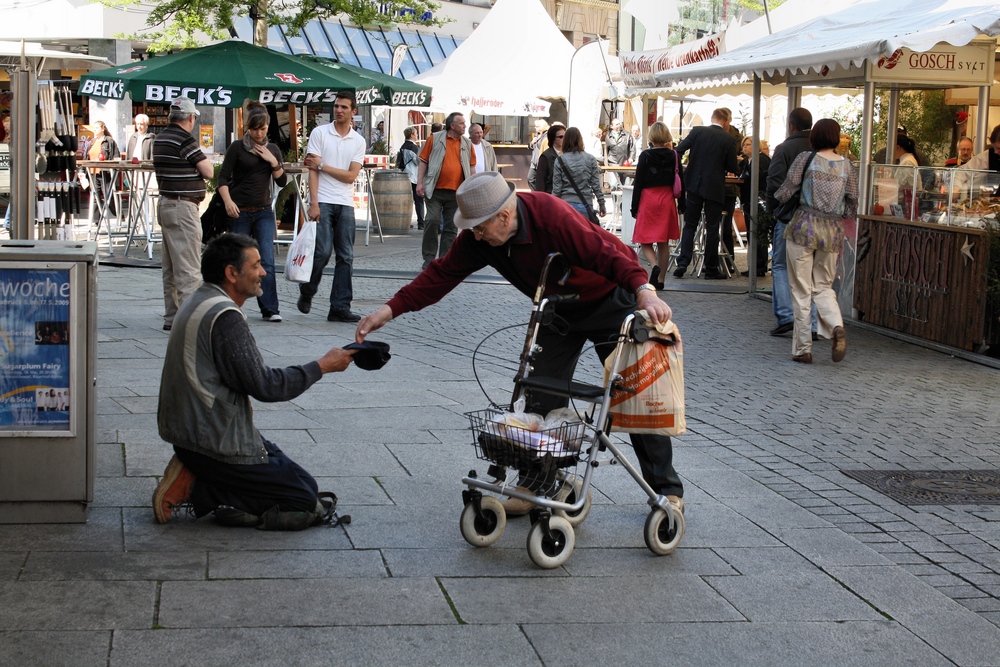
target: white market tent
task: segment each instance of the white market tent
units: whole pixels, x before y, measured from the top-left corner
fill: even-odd
[[[750,81],[755,75],[764,80],[777,83],[789,74],[819,73],[839,67],[845,70],[888,55],[902,47],[921,53],[942,42],[957,46],[965,45],[980,35],[995,36],[1000,33],[1000,4],[978,0],[904,0],[899,3],[887,3],[880,0],[855,0],[824,16],[798,23],[706,61],[657,73],[656,81],[660,86],[686,85],[718,86]]]
[[[431,110],[440,112],[471,111],[484,115],[547,116],[550,104],[539,98],[567,98],[569,90],[569,64],[575,50],[554,23],[538,0],[498,0],[482,22],[464,42],[444,61],[411,80],[433,88]]]

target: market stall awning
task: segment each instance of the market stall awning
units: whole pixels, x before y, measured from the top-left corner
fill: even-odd
[[[333,104],[337,90],[351,89],[360,92],[366,103],[391,104],[393,89],[387,89],[384,75],[375,72],[366,77],[359,68],[337,68],[259,47],[236,39],[81,75],[80,94],[96,98],[123,99],[127,93],[134,101],[165,103],[182,96],[191,97],[197,105],[237,108],[248,98],[267,104]],[[427,106],[430,89],[418,85],[419,90],[407,98],[406,106]],[[414,86],[398,78],[398,91],[407,90]]]
[[[789,75],[814,73],[822,76],[836,69],[846,71],[894,54],[903,48],[922,53],[941,43],[962,47],[982,35],[993,37],[1000,33],[1000,4],[978,0],[904,0],[898,3],[888,3],[881,0],[860,0],[839,11],[772,34],[706,61],[656,73],[657,85],[661,87],[719,86],[748,81],[755,75],[765,80],[776,81]]]
[[[538,0],[498,0],[479,26],[445,61],[411,80],[433,87],[432,110],[444,112],[469,110],[486,115],[547,116],[550,104],[541,98],[567,98],[569,91],[569,64],[575,49],[557,27]]]

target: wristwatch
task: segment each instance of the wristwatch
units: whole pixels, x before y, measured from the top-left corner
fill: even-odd
[[[317,170],[319,173],[323,173],[323,171],[324,163],[321,162],[318,166]]]
[[[649,283],[647,283],[638,287],[635,291],[636,295],[643,291],[649,290],[656,291],[655,286]]]

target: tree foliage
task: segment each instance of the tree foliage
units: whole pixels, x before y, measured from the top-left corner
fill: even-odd
[[[146,23],[147,27],[138,34],[122,36],[131,39],[151,40],[149,52],[162,52],[174,49],[197,47],[206,37],[212,40],[223,39],[229,36],[228,30],[235,18],[249,16],[256,19],[254,43],[266,47],[268,26],[282,26],[289,34],[296,35],[311,21],[344,15],[357,25],[390,25],[398,23],[424,25],[442,25],[448,21],[432,17],[439,5],[428,0],[274,0],[159,0],[153,4]],[[107,6],[133,6],[139,4],[139,0],[99,0]]]

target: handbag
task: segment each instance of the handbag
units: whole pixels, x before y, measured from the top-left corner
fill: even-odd
[[[675,323],[671,320],[653,327],[647,318],[647,324],[656,335],[643,342],[624,342],[618,375],[621,379],[611,395],[609,412],[611,431],[631,433],[677,436],[686,432],[684,393],[683,356],[681,337]],[[615,354],[610,354],[605,363],[605,383],[615,370]],[[645,311],[639,311],[635,317],[646,317]]]
[[[587,217],[590,222],[600,226],[600,220],[585,196],[581,192],[561,156],[559,156],[556,161],[561,163],[563,167],[563,171],[577,195],[583,203],[587,211]]]
[[[234,219],[229,217],[226,211],[225,204],[220,194],[216,191],[213,195],[208,206],[201,216],[202,236],[202,243],[207,243],[216,237],[221,235],[229,230],[231,223]]]
[[[801,187],[801,183],[799,189],[786,201],[778,205],[773,212],[773,216],[778,222],[789,223],[800,203]],[[817,152],[811,151],[804,165],[802,172],[802,178],[804,178],[810,164]]]
[[[683,192],[682,182],[679,173],[679,157],[677,151],[674,149],[675,161],[675,177],[673,185],[673,194],[675,199],[680,199]]]
[[[284,274],[286,281],[301,283],[306,283],[310,281],[313,265],[313,259],[315,247],[316,229],[316,220],[306,220],[302,227],[289,248]]]

